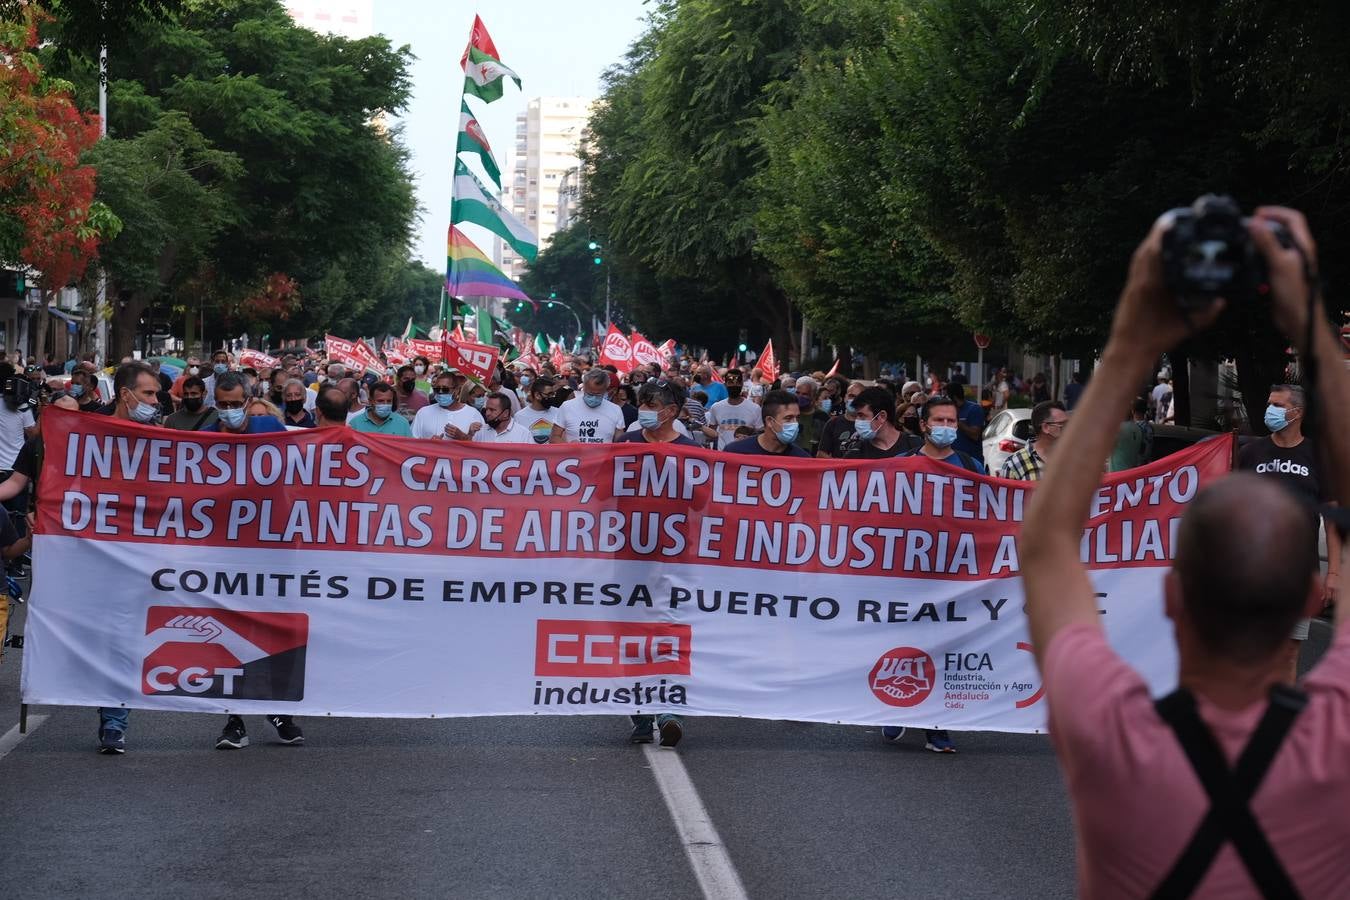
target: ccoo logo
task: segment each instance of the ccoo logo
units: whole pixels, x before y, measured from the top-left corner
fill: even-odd
[[[910,647],[899,647],[888,651],[880,657],[869,673],[869,685],[877,698],[889,705],[899,707],[913,707],[923,702],[932,691],[936,678],[936,668],[932,657],[922,650]]]
[[[308,626],[307,614],[246,612],[202,608],[153,606],[147,611],[146,652],[142,672],[142,692],[148,695],[189,696],[259,700],[296,701],[303,699]]]

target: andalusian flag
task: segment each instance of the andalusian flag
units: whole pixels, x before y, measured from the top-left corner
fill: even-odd
[[[499,269],[461,232],[452,223],[448,238],[447,283],[448,296],[457,297],[480,296],[509,298],[532,302],[529,297]],[[442,309],[443,321],[448,315],[448,305]]]
[[[536,257],[538,252],[538,238],[523,223],[507,210],[497,198],[474,176],[461,159],[456,158],[454,177],[452,185],[452,205],[451,218],[452,224],[471,223],[481,226],[503,238],[519,255],[532,262]]]
[[[503,64],[494,56],[488,54],[473,46],[469,46],[465,73],[464,94],[475,96],[489,103],[501,98],[504,92],[503,79],[508,76],[521,89],[521,79],[513,70]]]
[[[456,153],[467,152],[477,154],[485,171],[499,189],[501,185],[501,175],[486,137],[478,122],[467,105],[462,99],[461,114]]]

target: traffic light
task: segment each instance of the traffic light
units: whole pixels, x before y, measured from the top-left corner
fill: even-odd
[[[747,352],[749,346],[745,342],[741,342],[738,346],[738,351],[742,353]]]
[[[549,295],[549,300],[553,300],[557,299],[557,296],[556,291],[551,291]]]
[[[599,243],[592,241],[588,243],[588,248],[593,251],[600,249],[599,248]]]
[[[594,265],[602,265],[603,261],[602,257],[597,255],[593,259]]]
[[[554,303],[550,300],[547,305],[547,308],[551,309],[554,307]]]

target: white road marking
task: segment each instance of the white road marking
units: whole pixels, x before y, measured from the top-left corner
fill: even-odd
[[[697,880],[707,900],[745,900],[747,894],[738,874],[678,754],[670,750],[648,744],[643,749]]]
[[[18,723],[16,724],[0,738],[0,761],[24,739],[29,736],[48,719],[48,715],[42,715],[30,715],[27,721],[28,729],[26,734],[20,734]]]

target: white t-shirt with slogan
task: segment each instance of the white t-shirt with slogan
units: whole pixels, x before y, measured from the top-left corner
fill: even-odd
[[[621,408],[607,399],[598,407],[593,409],[586,405],[582,395],[578,395],[560,405],[557,411],[557,424],[564,429],[566,441],[570,443],[609,443],[614,441],[616,432],[621,432],[626,425]]]
[[[762,411],[760,407],[751,400],[742,398],[738,403],[732,403],[729,399],[715,403],[707,413],[706,421],[707,425],[717,430],[717,449],[723,449],[737,438],[735,434],[736,429],[743,426],[758,431],[763,427]]]

